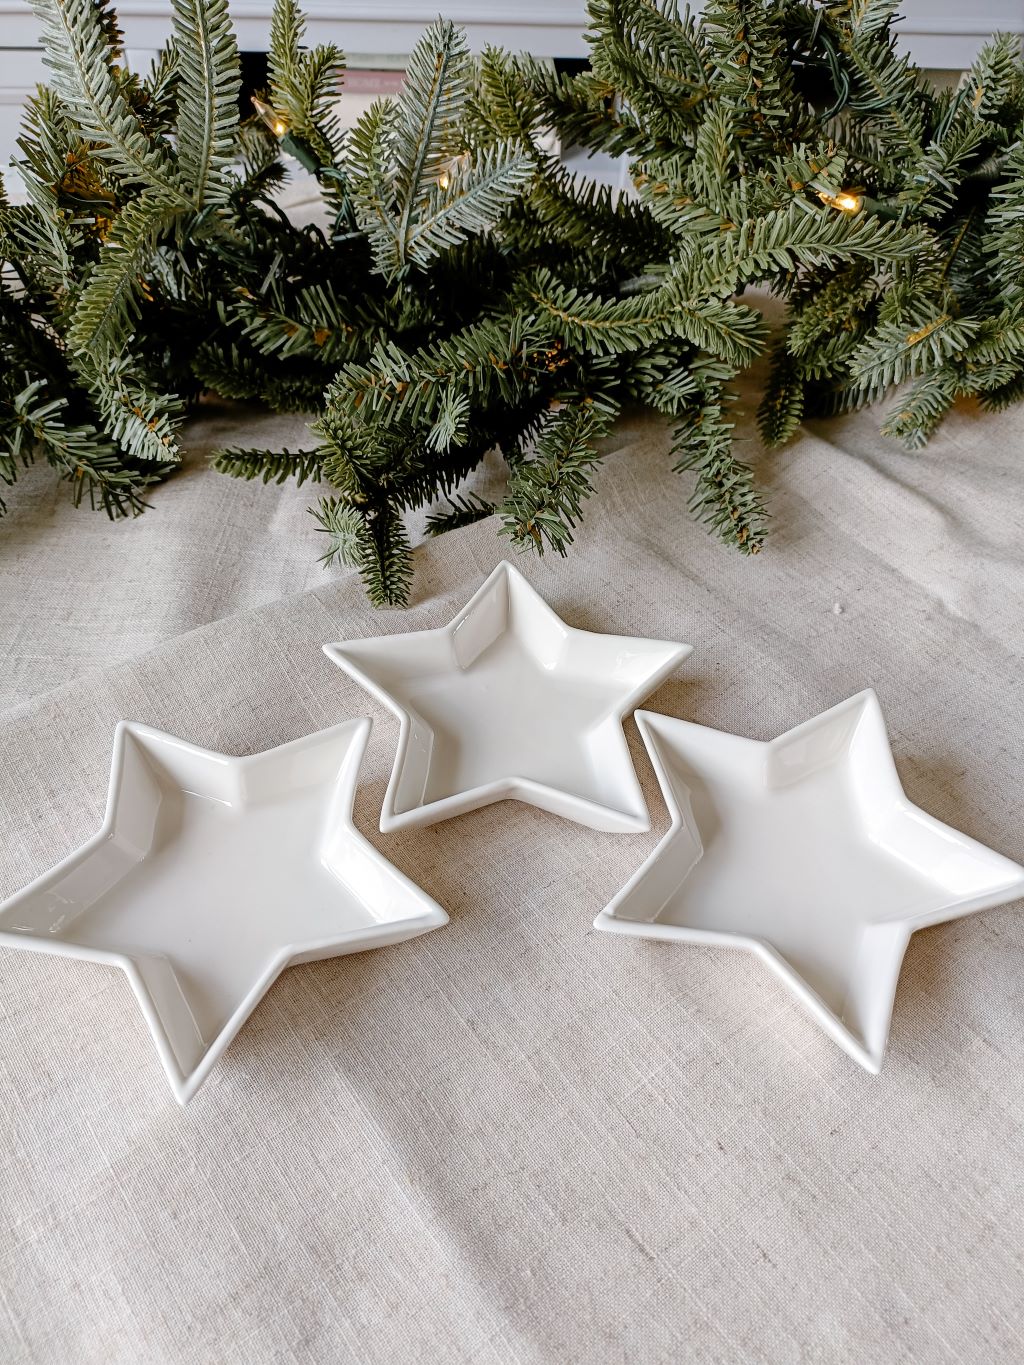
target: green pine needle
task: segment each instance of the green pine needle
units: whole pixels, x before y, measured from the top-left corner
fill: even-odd
[[[183,181],[189,186],[196,206],[225,200],[232,185],[228,175],[234,157],[240,83],[239,58],[226,0],[172,0],[177,87],[178,164]]]
[[[449,497],[447,509],[442,508],[429,514],[426,520],[425,527],[426,534],[432,537],[465,527],[490,516],[497,510],[496,505],[471,493],[464,495],[455,494]]]
[[[514,465],[510,474],[508,492],[500,508],[504,531],[516,546],[530,548],[542,555],[548,547],[564,557],[574,538],[574,532],[582,518],[582,503],[594,492],[590,477],[599,460],[595,442],[608,431],[609,416],[599,411],[590,403],[567,407],[550,415],[542,428],[533,456]]]
[[[292,478],[299,487],[308,479],[318,479],[324,454],[320,449],[293,451],[285,449],[278,451],[231,447],[217,450],[212,459],[212,465],[218,471],[246,481],[258,479],[265,484],[271,483],[282,484]]]

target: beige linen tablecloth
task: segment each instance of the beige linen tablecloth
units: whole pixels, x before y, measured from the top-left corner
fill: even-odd
[[[355,815],[369,838],[449,910],[450,926],[404,945],[290,970],[274,986],[189,1108],[175,1106],[127,981],[118,972],[8,951],[0,963],[0,1358],[5,1362],[239,1362],[400,1362],[1019,1361],[1023,1358],[1024,916],[1012,906],[915,935],[905,959],[883,1074],[869,1077],[825,1037],[752,956],[596,935],[590,921],[665,831],[667,818],[631,722],[628,728],[655,822],[649,836],[606,836],[510,802],[423,830],[384,837],[375,828],[398,725],[320,654],[321,641],[446,623],[508,548],[493,519],[421,547],[411,610],[374,613],[351,574],[322,574],[305,490],[240,487],[195,464],[153,496],[154,511],[128,527],[64,510],[43,470],[21,491],[0,551],[0,636],[8,709],[0,733],[0,893],[7,894],[91,834],[102,816],[114,723],[128,716],[228,752],[251,753],[356,714],[376,721]],[[871,683],[885,706],[899,769],[912,800],[1009,855],[1021,858],[1024,524],[1019,413],[987,418],[957,411],[924,455],[907,455],[879,440],[875,412],[816,429],[759,469],[772,497],[775,533],[761,558],[746,560],[709,539],[685,514],[686,482],[669,473],[665,429],[640,418],[619,427],[571,558],[516,561],[571,625],[692,641],[696,652],[648,704],[752,737],[768,738]],[[212,408],[192,442],[263,440],[255,419]]]

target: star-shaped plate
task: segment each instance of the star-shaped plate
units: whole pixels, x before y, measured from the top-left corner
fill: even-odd
[[[622,728],[622,718],[692,651],[689,645],[592,633],[566,626],[515,568],[503,561],[451,623],[439,629],[324,645],[325,653],[398,716],[401,725],[398,747],[380,818],[381,831],[431,824],[503,799],[517,799],[600,830],[639,833],[649,828],[649,817]]]
[[[685,943],[742,947],[761,957],[835,1041],[869,1072],[879,1071],[886,1044],[898,975],[911,932],[1024,896],[1024,869],[910,804],[898,778],[877,697],[868,689],[767,744],[747,740],[667,716],[638,711],[637,718],[672,818],[671,829],[645,863],[594,922],[598,929]]]
[[[117,727],[105,818],[97,835],[0,907],[0,945],[72,957],[123,969],[135,991],[175,1095],[181,1104],[190,1099],[275,978],[289,965],[395,943],[447,923],[446,912],[379,854],[351,824],[352,798],[371,723],[359,718],[252,757],[235,758],[208,751],[145,726],[123,722]]]

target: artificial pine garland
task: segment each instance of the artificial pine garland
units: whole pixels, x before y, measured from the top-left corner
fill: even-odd
[[[750,472],[732,453],[731,381],[769,345],[772,375],[758,417],[767,444],[781,444],[807,416],[849,410],[911,379],[883,428],[911,445],[922,444],[957,396],[976,395],[993,407],[1024,395],[1024,70],[1016,42],[994,38],[956,91],[936,91],[893,45],[893,3],[712,3],[697,20],[650,0],[591,0],[591,71],[562,77],[530,59],[490,50],[474,60],[453,24],[434,23],[414,50],[400,96],[376,102],[346,139],[332,116],[343,60],[335,47],[303,48],[303,20],[293,0],[276,0],[263,117],[238,120],[238,58],[224,0],[173,0],[174,38],[145,78],[125,71],[114,13],[99,0],[35,0],[53,79],[32,102],[21,142],[28,205],[0,204],[0,475],[7,483],[38,453],[112,516],[140,511],[146,488],[175,466],[181,417],[203,390],[318,414],[306,451],[222,451],[217,467],[236,477],[318,479],[332,489],[315,510],[335,555],[358,566],[374,602],[403,602],[412,570],[404,512],[441,501],[428,523],[437,532],[497,511],[515,543],[565,553],[588,495],[602,437],[625,402],[645,402],[673,419],[675,466],[696,479],[692,507],[726,542],[755,553],[765,538],[765,511]],[[567,141],[628,156],[635,193],[623,196],[575,181],[548,149],[553,128]],[[330,228],[296,228],[275,205],[286,152],[317,176]],[[508,464],[508,491],[497,509],[458,487],[496,446]],[[786,298],[787,323],[777,338],[741,296],[753,284]]]
[[[957,397],[977,397],[983,407],[998,408],[1024,397],[1024,78],[1019,39],[1004,34],[991,40],[955,90],[936,91],[895,47],[891,4],[827,5],[815,17],[814,52],[824,54],[835,98],[826,116],[831,137],[848,149],[847,175],[853,211],[923,231],[928,248],[898,262],[882,275],[867,261],[833,265],[793,281],[787,290],[789,313],[785,335],[774,351],[771,377],[759,415],[763,438],[772,447],[787,440],[803,416],[828,416],[876,401],[896,385],[907,385],[887,414],[881,430],[913,450],[923,446]]]

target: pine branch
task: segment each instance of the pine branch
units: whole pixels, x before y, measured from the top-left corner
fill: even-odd
[[[660,157],[636,163],[633,179],[641,203],[654,221],[676,237],[698,237],[727,230],[732,226],[731,221],[698,200],[692,180],[694,169],[691,157]],[[724,184],[716,200],[723,205],[729,188]]]
[[[797,137],[806,115],[794,83],[784,24],[785,7],[776,4],[750,3],[746,0],[714,0],[703,8],[703,31],[716,71],[715,90],[719,99],[729,106],[745,131],[745,147],[740,154],[745,159],[751,155],[746,147],[771,149]]]
[[[564,557],[573,541],[573,533],[581,519],[581,503],[594,492],[589,476],[599,460],[595,442],[608,431],[610,417],[584,401],[581,405],[564,408],[552,414],[542,428],[533,457],[516,463],[511,469],[508,492],[500,508],[504,531],[516,546],[533,548],[541,556],[548,547]]]
[[[1020,402],[1024,401],[1024,369],[1020,369],[1000,387],[985,392],[979,396],[979,401],[982,408],[987,411],[1001,411]]]
[[[238,54],[226,0],[172,0],[176,56],[177,138],[178,165],[196,206],[224,202],[232,188],[228,173],[233,158],[237,128],[240,75]]]
[[[978,368],[992,364],[1011,362],[1019,365],[1024,358],[1024,299],[1011,307],[979,323],[970,355],[969,367]]]
[[[798,201],[789,207],[745,222],[706,244],[688,251],[677,269],[689,288],[702,288],[711,293],[731,293],[738,282],[770,278],[773,274],[860,260],[869,261],[878,266],[917,258],[927,251],[931,243],[921,227],[906,228],[867,213],[848,214]]]
[[[321,530],[329,537],[329,548],[321,558],[327,567],[336,562],[357,568],[371,601],[376,606],[400,606],[406,603],[412,578],[412,551],[401,518],[387,508],[375,508],[367,511],[359,510],[337,498],[324,498],[313,512]]]
[[[1024,297],[1024,287],[1021,282],[1024,278],[1024,138],[1008,151],[1005,162],[1003,182],[994,187],[991,196],[985,245],[986,255],[992,260],[994,272],[1020,296]]]
[[[691,348],[685,344],[677,346],[655,343],[649,347],[631,355],[624,376],[626,390],[631,398],[668,415],[678,417],[700,393],[700,385],[693,371]]]
[[[933,141],[913,163],[905,176],[906,184],[896,198],[901,205],[911,206],[924,217],[934,219],[950,212],[955,202],[958,185],[969,163],[980,158],[982,150],[990,143],[990,132],[982,122],[972,121],[952,128],[943,138]]]
[[[621,95],[639,127],[646,129],[650,139],[671,144],[685,142],[699,115],[700,108],[711,92],[705,55],[699,48],[697,35],[689,16],[681,22],[672,12],[662,13],[652,5],[626,3],[622,0],[590,0],[588,7],[590,22],[591,65],[596,76]]]
[[[449,386],[456,383],[471,401],[483,406],[493,401],[515,402],[529,384],[550,373],[559,363],[559,344],[529,316],[521,313],[509,317],[483,321],[408,355],[393,342],[376,344],[367,365],[345,365],[326,395],[327,410],[355,410],[364,424],[385,414],[389,423],[422,423],[432,427]]]
[[[471,493],[467,495],[454,495],[448,498],[448,510],[438,510],[430,513],[426,519],[425,531],[428,536],[435,537],[449,531],[461,529],[494,514],[497,506]]]
[[[556,246],[575,255],[586,252],[586,259],[596,264],[601,255],[610,255],[627,274],[641,269],[652,259],[669,252],[671,242],[647,204],[620,196],[607,185],[581,180],[555,159],[545,156],[538,162],[538,174],[532,186],[528,206],[524,206],[523,214],[533,231],[532,237],[520,231],[520,237],[544,260],[549,260]],[[519,223],[514,210],[510,215],[511,231],[506,225],[505,236],[512,236]]]
[[[921,374],[931,368],[940,368],[947,360],[964,352],[978,331],[978,323],[945,312],[923,317],[919,314],[912,329],[896,321],[884,321],[858,346],[851,360],[850,369],[853,379],[863,388],[886,388]]]
[[[338,97],[344,66],[344,55],[334,44],[320,45],[309,51],[303,49],[305,19],[294,0],[275,0],[271,21],[271,33],[268,60],[273,104],[292,135],[308,146],[321,166],[331,166],[338,160],[340,148],[340,127],[333,106]]]
[[[748,554],[757,554],[763,546],[766,533],[766,513],[763,501],[754,486],[751,469],[732,454],[732,424],[725,415],[723,396],[719,388],[711,387],[699,407],[694,408],[675,431],[672,450],[676,458],[675,471],[694,471],[698,477],[690,505],[691,512],[705,522],[722,539]]]
[[[8,208],[5,217],[5,236],[8,242],[9,260],[17,258],[23,277],[30,278],[34,293],[62,303],[75,284],[75,269],[66,211],[59,202],[59,190],[69,166],[75,166],[81,154],[66,111],[50,90],[41,86],[27,106],[19,146],[25,158],[21,164],[22,178],[27,194],[27,205]]]
[[[728,219],[735,211],[735,150],[737,133],[735,112],[726,104],[722,103],[712,107],[696,132],[692,156],[687,167],[687,184],[694,201],[713,210],[720,219]]]
[[[294,361],[275,359],[269,368],[260,355],[234,339],[219,339],[202,342],[192,359],[191,370],[201,387],[233,400],[258,400],[279,412],[308,412],[316,409],[323,399],[324,377],[301,358]]]
[[[538,286],[529,294],[557,333],[570,343],[596,355],[613,354],[645,347],[662,337],[679,336],[739,367],[749,362],[758,354],[766,330],[763,320],[755,310],[720,299],[686,295],[674,284],[652,292],[622,299],[606,300],[558,285],[545,271],[538,275]]]
[[[168,146],[149,137],[118,85],[111,65],[118,54],[112,50],[104,23],[105,13],[91,0],[30,0],[41,23],[46,64],[52,71],[60,94],[80,126],[84,138],[94,144],[93,151],[129,182],[144,185],[169,202],[181,202],[183,197]]]
[[[804,387],[803,378],[797,365],[782,342],[773,347],[770,375],[757,413],[758,426],[764,444],[770,449],[781,447],[792,437],[801,422],[804,406]]]
[[[955,400],[960,386],[958,376],[954,370],[943,369],[920,377],[913,383],[888,416],[882,427],[882,434],[897,439],[910,450],[922,449]]]
[[[396,259],[403,264],[407,261],[419,204],[446,172],[452,157],[462,151],[452,139],[468,89],[470,65],[464,34],[448,21],[439,20],[428,28],[411,53],[397,107],[394,186],[398,212],[396,231]]]
[[[984,45],[960,85],[970,109],[980,118],[995,124],[1019,120],[1024,113],[1024,73],[1021,62],[1021,42],[1019,36],[1005,33],[996,35]]]
[[[326,567],[341,564],[352,567],[360,567],[366,552],[366,527],[362,516],[356,508],[336,497],[320,499],[318,507],[311,510],[319,525],[318,529],[329,537],[329,547],[320,558]]]
[[[172,36],[156,55],[143,84],[148,98],[147,106],[153,120],[165,126],[171,126],[177,114],[178,55],[174,39]]]
[[[355,209],[361,229],[365,232],[373,252],[375,269],[386,275],[399,254],[395,221],[396,196],[392,155],[399,128],[399,109],[392,99],[375,100],[352,131],[348,145],[351,188]]]
[[[518,139],[542,154],[539,140],[546,128],[557,128],[565,145],[577,144],[592,153],[600,150],[612,156],[649,151],[652,145],[647,131],[639,125],[630,111],[615,102],[615,86],[588,71],[573,75],[557,72],[524,54],[513,57],[490,50],[484,55],[480,77],[482,117],[501,139]]]
[[[537,155],[536,139],[541,110],[538,87],[544,88],[544,76],[539,65],[526,55],[516,57],[488,45],[479,59],[474,87],[468,107],[475,122],[479,124],[499,143],[516,143],[519,149]]]
[[[830,30],[849,84],[848,106],[853,113],[871,117],[877,125],[888,146],[899,156],[901,152],[918,159],[923,153],[926,125],[925,104],[921,75],[908,56],[899,56],[891,27],[896,8],[896,0],[869,0],[850,6],[830,7],[825,27]],[[843,17],[848,8],[849,18]]]
[[[438,409],[432,425],[425,438],[425,443],[429,449],[438,452],[446,452],[465,443],[468,434],[471,405],[468,395],[459,392],[451,386],[441,391]]]
[[[319,478],[323,455],[322,449],[291,451],[287,450],[275,451],[230,447],[216,451],[212,460],[212,467],[222,473],[247,481],[259,478],[263,484],[271,483],[282,484],[293,478],[299,487],[308,479]]]
[[[286,304],[273,289],[265,300],[242,290],[234,307],[235,315],[242,321],[244,333],[263,355],[284,357],[305,356],[325,365],[335,365],[360,353],[372,338],[375,330],[368,320],[351,321],[347,303],[340,301],[330,283],[304,287]]]
[[[803,292],[798,288],[790,301],[791,312],[786,338],[787,348],[792,356],[808,360],[839,335],[853,335],[861,328],[864,319],[877,302],[882,291],[869,262],[858,262],[838,269],[822,283],[815,277]]]
[[[131,371],[130,362],[124,360],[99,363],[81,357],[75,365],[87,387],[105,431],[125,453],[137,460],[157,464],[178,463],[180,455],[176,432],[184,418],[184,407],[177,395],[170,393],[154,393]]]
[[[47,398],[45,381],[35,380],[15,395],[11,403],[11,428],[5,440],[6,455],[0,475],[7,482],[12,482],[17,465],[31,463],[38,450],[71,483],[73,504],[77,506],[87,498],[92,509],[101,508],[113,519],[139,514],[146,507],[141,495],[146,487],[167,474],[166,468],[143,472],[132,469],[118,452],[117,447],[89,423],[69,423],[65,420],[68,404],[64,397]]]
[[[440,182],[432,186],[402,241],[396,238],[397,249],[392,263],[396,269],[408,261],[424,267],[447,250],[465,241],[469,235],[483,233],[493,228],[504,209],[531,181],[534,173],[530,159],[517,153],[512,143],[486,149],[474,159],[456,160]]]
[[[68,331],[68,346],[85,357],[117,355],[139,318],[142,293],[142,274],[158,233],[172,223],[178,211],[178,204],[156,191],[147,190],[126,205],[118,216],[101,252],[99,260],[77,302]]]

